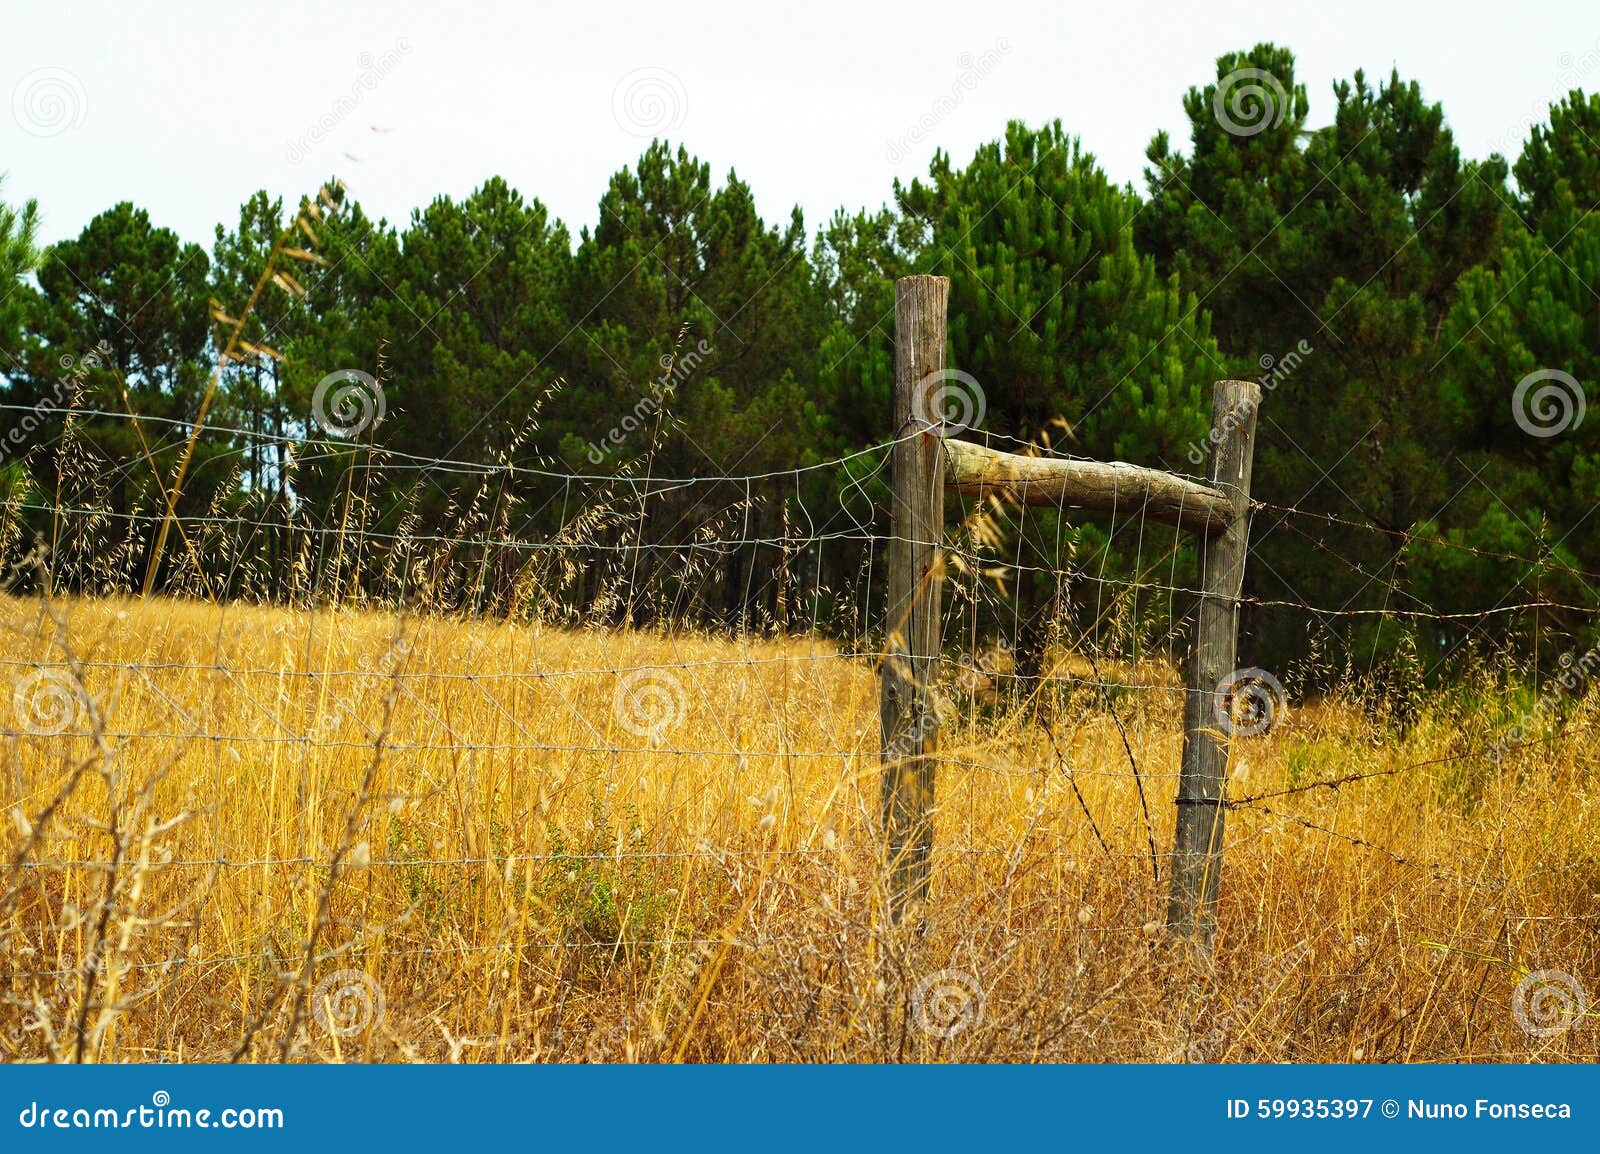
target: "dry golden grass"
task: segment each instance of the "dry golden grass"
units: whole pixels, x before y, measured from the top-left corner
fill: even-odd
[[[824,642],[580,632],[335,610],[306,611],[166,602],[6,600],[5,784],[7,877],[0,891],[0,1051],[13,1059],[803,1061],[889,1060],[1308,1061],[1594,1060],[1600,1052],[1596,1012],[1548,1038],[1524,1032],[1513,1016],[1514,991],[1526,971],[1564,970],[1600,996],[1600,862],[1593,715],[1585,704],[1557,740],[1516,750],[1498,767],[1477,753],[1495,734],[1465,697],[1441,702],[1403,733],[1343,700],[1303,704],[1269,736],[1234,742],[1235,798],[1386,770],[1339,788],[1313,788],[1232,810],[1216,958],[1208,965],[1162,935],[1167,846],[1180,738],[1176,677],[1161,665],[1100,670],[1108,679],[1160,685],[1106,700],[1080,689],[1050,697],[1050,729],[974,704],[944,731],[933,892],[921,935],[886,925],[874,833],[878,789],[876,687],[871,665]],[[1141,770],[1152,830],[1116,724],[1120,720]]]

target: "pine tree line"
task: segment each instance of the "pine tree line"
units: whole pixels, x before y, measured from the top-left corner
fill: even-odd
[[[870,620],[871,531],[885,531],[881,482],[869,457],[838,470],[783,474],[880,444],[888,437],[893,279],[917,271],[951,277],[951,364],[982,385],[981,437],[1201,473],[1213,380],[1247,376],[1266,385],[1254,486],[1259,500],[1246,593],[1246,656],[1281,663],[1331,643],[1351,667],[1432,669],[1473,640],[1559,652],[1589,638],[1600,560],[1600,425],[1569,410],[1600,378],[1600,96],[1569,93],[1514,160],[1462,158],[1440,108],[1397,74],[1335,83],[1333,123],[1313,128],[1292,53],[1267,44],[1218,60],[1215,80],[1187,93],[1188,146],[1154,137],[1142,191],[1115,185],[1061,125],[1012,124],[962,166],[937,153],[925,178],[893,186],[891,207],[835,215],[812,237],[798,211],[775,225],[760,218],[749,185],[659,141],[609,182],[594,226],[577,234],[497,177],[460,202],[442,196],[397,226],[335,189],[317,226],[316,253],[292,288],[261,296],[242,334],[257,354],[226,364],[208,423],[250,433],[202,437],[178,509],[282,521],[276,577],[329,559],[291,555],[291,524],[360,525],[395,537],[457,534],[468,512],[487,539],[550,540],[572,523],[574,494],[547,473],[620,476],[569,569],[542,577],[575,612],[645,621],[664,611],[771,627]],[[29,411],[66,407],[193,421],[216,363],[219,321],[247,299],[294,207],[257,192],[206,252],[122,202],[91,220],[77,238],[34,251],[35,208],[1,209],[0,392],[8,431]],[[128,419],[45,417],[2,447],[15,550],[52,530],[47,505],[72,499],[116,515],[155,510],[184,445],[170,430],[143,442]],[[1034,512],[1010,525],[1001,554],[1015,563],[981,627],[1062,617],[1088,631],[1105,615],[1102,586],[1058,579],[1089,564],[1096,578],[1191,572],[1183,543],[1117,534],[1103,518]],[[382,384],[383,420],[294,459],[294,446],[320,430],[329,374],[355,370]],[[511,612],[536,559],[496,556],[458,548],[459,604]],[[518,466],[495,476],[371,466],[371,443],[399,455]],[[1128,643],[1178,630],[1187,607],[1176,594],[1138,603]],[[114,529],[133,570],[150,551],[150,521],[129,520]],[[755,483],[642,490],[638,478],[759,476]],[[699,536],[718,541],[794,541],[718,548],[685,565],[672,552]],[[1278,602],[1426,614],[1313,617]],[[1534,614],[1435,620],[1527,601],[1547,607]],[[80,456],[68,475],[57,447],[67,436]],[[1234,89],[1240,75],[1259,79],[1242,106]],[[282,595],[269,581],[237,592]]]

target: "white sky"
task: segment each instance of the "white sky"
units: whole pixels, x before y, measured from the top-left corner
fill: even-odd
[[[1161,127],[1187,147],[1181,94],[1213,78],[1215,56],[1267,40],[1292,48],[1312,101],[1311,124],[1331,119],[1330,82],[1361,67],[1380,77],[1395,65],[1442,106],[1468,156],[1516,151],[1530,122],[1569,87],[1600,89],[1600,6],[1590,0],[1405,3],[1401,0],[1058,4],[997,0],[895,4],[502,3],[169,2],[149,6],[102,1],[9,6],[0,53],[0,163],[6,200],[39,199],[46,241],[76,234],[94,214],[125,198],[148,209],[153,220],[209,247],[215,222],[236,223],[238,204],[260,186],[291,200],[336,172],[372,214],[398,222],[442,192],[459,198],[496,173],[543,202],[573,230],[592,222],[608,176],[635,159],[648,141],[624,125],[631,84],[638,116],[654,116],[721,178],[732,165],[751,186],[769,223],[800,204],[811,232],[837,207],[876,206],[889,198],[893,178],[921,175],[936,146],[963,162],[1014,117],[1036,124],[1059,117],[1117,180],[1142,186],[1143,148]],[[961,98],[924,133],[908,136],[954,90]],[[355,92],[360,100],[342,118],[332,111]],[[314,130],[323,117],[338,121],[320,141]]]

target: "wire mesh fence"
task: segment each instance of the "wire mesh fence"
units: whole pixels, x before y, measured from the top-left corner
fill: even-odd
[[[940,772],[930,898],[917,926],[897,926],[888,912],[880,812],[880,703],[890,444],[788,470],[744,476],[585,475],[515,458],[488,464],[425,458],[357,439],[147,421],[151,452],[117,464],[103,446],[127,414],[77,409],[47,413],[60,434],[11,477],[4,504],[7,869],[0,901],[1,1041],[13,1058],[886,1059],[928,1056],[1172,1060],[1594,1056],[1584,985],[1596,962],[1595,862],[1551,847],[1587,819],[1561,800],[1590,797],[1591,654],[1573,652],[1525,709],[1505,691],[1509,649],[1474,649],[1485,681],[1412,709],[1385,679],[1330,658],[1352,619],[1431,627],[1418,667],[1490,637],[1484,624],[1515,615],[1592,612],[1578,603],[1508,599],[1472,613],[1435,613],[1424,603],[1323,606],[1246,589],[1246,611],[1299,616],[1314,655],[1292,669],[1242,669],[1217,718],[1235,737],[1228,777],[1229,857],[1218,956],[1205,968],[1168,947],[1164,911],[1187,686],[1181,668],[1199,594],[1192,540],[1143,517],[970,501],[937,543],[946,584],[935,698]],[[207,466],[176,508],[151,478],[153,457],[197,437]],[[1314,532],[1332,516],[1256,503],[1253,532]],[[275,484],[252,492],[230,471],[247,454],[284,462]],[[1499,555],[1511,594],[1542,559]],[[1537,994],[1552,1019],[1511,1012]]]

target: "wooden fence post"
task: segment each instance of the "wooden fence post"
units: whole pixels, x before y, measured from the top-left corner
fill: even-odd
[[[936,403],[945,363],[949,279],[936,276],[903,277],[896,283],[892,470],[891,533],[887,551],[885,649],[881,668],[882,808],[890,882],[890,910],[895,923],[927,895],[932,834],[937,716],[933,695],[940,649],[942,575],[939,544],[943,535],[945,472],[941,429],[935,428],[942,414]]]
[[[1227,527],[1199,536],[1201,592],[1187,678],[1182,757],[1178,796],[1168,920],[1170,930],[1209,949],[1215,931],[1224,831],[1228,736],[1218,712],[1219,686],[1236,668],[1238,610],[1249,537],[1249,495],[1257,412],[1263,391],[1257,382],[1227,380],[1215,384],[1209,481],[1232,499],[1233,516]]]

